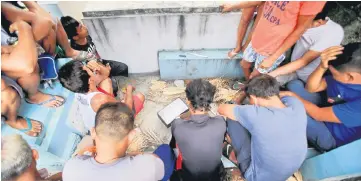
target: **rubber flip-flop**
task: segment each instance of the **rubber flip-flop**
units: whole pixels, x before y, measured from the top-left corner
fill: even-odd
[[[62,96],[63,100],[64,99],[63,101],[57,100],[55,95],[51,95],[51,98],[42,102],[38,103],[36,103],[32,102],[27,99],[25,99],[26,102],[30,104],[34,104],[37,105],[42,106],[48,103],[54,101],[58,101],[62,103],[58,106],[54,107],[49,107],[52,108],[57,108],[62,106],[63,104],[64,106],[65,100]],[[58,97],[60,97],[59,95]]]
[[[44,129],[45,131],[44,124],[42,122],[34,120],[34,121],[39,123],[40,125],[41,123],[41,132],[37,133],[37,136],[33,136],[26,134],[27,132],[31,131],[33,127],[30,119],[26,117],[22,117],[26,120],[27,124],[27,127],[29,128],[21,129],[17,129],[20,131],[24,133],[29,136],[34,137],[41,139],[43,139],[45,137],[45,133]]]
[[[241,82],[236,81],[232,86],[232,89],[235,90],[244,90],[246,85]]]

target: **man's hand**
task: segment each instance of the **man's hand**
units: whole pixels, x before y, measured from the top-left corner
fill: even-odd
[[[334,60],[337,58],[336,56],[343,53],[342,50],[345,48],[341,46],[334,46],[329,48],[328,48],[321,53],[321,62],[320,66],[325,69],[328,69],[328,65],[329,61]]]
[[[96,73],[101,75],[102,76],[107,77],[105,78],[109,77],[111,68],[109,64],[108,63],[105,67],[104,65],[100,63],[95,60],[92,60],[87,63],[87,67],[91,69],[91,70],[96,72]]]
[[[267,69],[271,67],[277,59],[277,58],[272,57],[274,56],[270,56],[266,58],[265,58],[259,66],[259,67],[263,69]]]
[[[87,71],[88,75],[93,79],[96,85],[99,85],[101,82],[109,77],[110,67],[109,65],[105,66],[93,60],[89,62],[88,62],[86,66],[83,66],[83,70]]]
[[[275,72],[276,71],[273,71],[267,74],[275,78],[278,76]]]
[[[296,97],[296,94],[294,92],[288,91],[280,91],[280,94],[279,94],[282,99],[282,97],[291,96]]]
[[[220,6],[220,7],[222,11],[222,13],[224,13],[229,12],[234,10],[234,5],[230,4],[224,4]]]

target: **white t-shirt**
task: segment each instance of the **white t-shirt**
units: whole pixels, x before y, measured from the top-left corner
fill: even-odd
[[[307,51],[311,50],[321,52],[329,47],[334,46],[340,45],[343,39],[344,35],[344,31],[342,27],[338,24],[331,20],[330,18],[325,19],[329,21],[325,24],[315,28],[311,28],[306,31],[297,42],[292,53],[291,61],[294,61],[302,57]],[[307,82],[308,77],[317,67],[320,63],[321,59],[319,57],[314,60],[304,67],[296,71],[298,77],[305,82]]]
[[[98,94],[104,94],[100,92],[92,92],[90,93],[85,94],[77,93],[75,94],[79,108],[80,113],[82,116],[84,123],[85,127],[87,130],[91,130],[91,128],[95,126],[95,121],[96,113],[91,106],[91,102],[92,98]]]
[[[65,165],[62,176],[64,181],[130,181],[154,181],[161,180],[164,176],[164,164],[161,159],[154,156],[150,154],[143,154],[132,157],[130,156],[123,157],[109,164],[101,164],[96,161],[93,157],[87,156],[77,156],[69,160]]]

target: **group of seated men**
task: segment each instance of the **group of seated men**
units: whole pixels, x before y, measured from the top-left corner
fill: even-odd
[[[62,180],[66,181],[91,180],[130,180],[134,181],[173,180],[221,180],[224,175],[224,169],[220,158],[223,154],[238,166],[241,176],[250,181],[285,180],[298,170],[305,159],[308,145],[323,153],[361,138],[361,55],[361,43],[352,43],[343,47],[339,46],[343,38],[343,28],[327,17],[327,9],[324,2],[273,1],[263,2],[254,1],[222,6],[224,11],[244,9],[238,31],[237,47],[228,53],[229,59],[243,51],[243,59],[241,63],[247,82],[242,96],[249,99],[249,105],[221,104],[218,108],[218,116],[210,117],[208,113],[217,88],[205,80],[194,80],[187,84],[185,92],[190,115],[174,120],[171,129],[173,137],[171,144],[162,144],[152,153],[126,152],[137,131],[134,127],[134,117],[143,109],[144,94],[133,94],[134,88],[129,85],[122,100],[115,99],[115,86],[111,76],[128,74],[126,66],[115,61],[103,60],[98,55],[85,26],[70,17],[62,17],[61,22],[55,20],[35,2],[25,2],[26,11],[9,2],[2,2],[2,15],[9,23],[9,29],[2,28],[2,117],[7,124],[31,136],[39,136],[43,130],[41,122],[17,116],[21,98],[25,98],[27,102],[55,108],[62,105],[66,99],[58,96],[44,94],[38,90],[40,79],[37,59],[41,51],[52,57],[56,57],[59,45],[64,51],[66,56],[74,59],[59,69],[59,80],[63,87],[75,93],[84,117],[84,124],[91,138],[91,143],[84,146],[66,163],[62,174],[47,177],[39,173],[36,168],[37,151],[31,149],[20,135],[2,136],[2,180]],[[255,10],[259,12],[249,40],[242,47],[243,37],[251,16]],[[294,45],[290,63],[279,67],[285,57],[284,53]],[[12,32],[16,32],[18,43],[14,46],[7,41]],[[280,85],[285,85],[287,90],[281,91]],[[235,102],[242,103],[242,98]],[[254,69],[250,71],[254,61]]]

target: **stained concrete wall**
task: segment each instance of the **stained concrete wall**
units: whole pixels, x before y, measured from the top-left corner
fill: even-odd
[[[204,2],[200,1],[196,2],[192,1],[185,2],[181,1],[175,2],[156,1],[152,2],[106,2],[89,2],[86,7],[83,13],[84,17],[84,22],[87,26],[90,34],[93,38],[99,52],[104,59],[110,59],[122,61],[128,64],[131,73],[138,73],[153,72],[158,70],[157,55],[158,50],[167,49],[230,48],[235,47],[236,31],[240,16],[240,13],[221,14],[219,11],[219,5],[226,2]],[[342,43],[343,45],[353,42],[361,42],[361,2],[340,2],[329,2],[329,17],[344,27],[345,33],[345,37]]]
[[[148,9],[105,11],[87,11],[83,13],[84,17],[83,21],[88,28],[88,30],[93,39],[98,51],[103,59],[117,60],[128,64],[130,73],[145,73],[156,72],[159,70],[157,54],[159,50],[168,49],[189,49],[212,48],[229,48],[234,47],[236,38],[236,32],[240,17],[240,13],[220,14],[218,6],[213,6],[205,8],[177,8]]]

